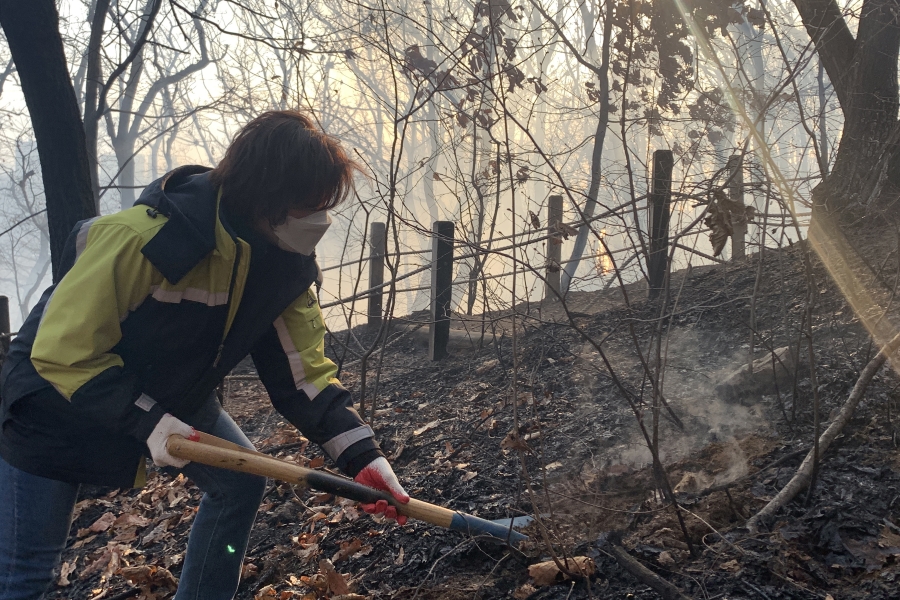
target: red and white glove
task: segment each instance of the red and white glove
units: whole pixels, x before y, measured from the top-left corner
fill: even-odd
[[[177,433],[187,439],[196,439],[196,432],[194,428],[166,412],[146,441],[149,450],[154,463],[161,468],[169,466],[181,468],[191,461],[174,457],[168,451],[166,446],[169,436]]]
[[[388,492],[401,504],[409,503],[410,497],[401,485],[386,458],[379,456],[360,471],[355,477],[355,481],[369,487]],[[408,518],[404,515],[398,515],[396,507],[390,505],[384,500],[379,500],[375,503],[369,504],[364,503],[360,505],[364,511],[370,514],[382,514],[389,519],[395,519],[399,525],[404,525]]]

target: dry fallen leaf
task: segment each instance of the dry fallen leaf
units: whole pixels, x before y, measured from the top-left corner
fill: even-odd
[[[349,521],[354,521],[360,518],[359,511],[356,506],[344,506],[343,510],[345,518]]]
[[[79,579],[84,579],[97,572],[102,570],[102,577],[106,579],[119,568],[120,563],[124,548],[115,542],[109,542],[106,547],[101,550],[98,557],[85,567],[79,575]]]
[[[736,559],[734,559],[724,563],[720,565],[720,569],[724,571],[731,572],[733,573],[739,571],[741,568]]]
[[[136,540],[138,536],[136,532],[138,528],[134,527],[131,527],[124,529],[117,535],[112,540],[119,543],[129,543]]]
[[[86,508],[92,504],[95,501],[91,499],[85,499],[77,502],[73,509],[72,518],[73,521],[77,519],[83,511]]]
[[[528,573],[534,579],[534,585],[540,587],[555,584],[570,579],[569,576],[561,571],[553,560],[529,566]],[[559,561],[566,567],[569,572],[586,576],[593,574],[595,567],[593,560],[588,557],[581,556]]]
[[[303,533],[298,536],[292,538],[292,541],[297,544],[302,548],[306,548],[312,546],[316,546],[319,541],[319,534],[313,533]]]
[[[664,567],[671,567],[675,565],[675,561],[671,553],[667,551],[662,551],[659,555],[657,559],[660,565]]]
[[[327,585],[328,589],[334,594],[349,594],[350,590],[343,575],[336,571],[331,561],[324,559],[319,562],[319,572],[326,577]]]
[[[878,543],[879,547],[900,551],[900,535],[893,532],[886,526],[883,526],[881,533],[878,539]]]
[[[61,587],[65,587],[71,584],[68,578],[74,571],[76,567],[77,561],[77,556],[71,563],[67,561],[63,563],[60,570],[60,574],[57,583],[57,585]]]
[[[414,429],[413,435],[418,436],[426,432],[439,426],[440,424],[440,420],[435,420],[430,422],[415,430]]]
[[[524,600],[536,592],[537,588],[527,583],[519,587],[513,594],[513,598],[517,600]]]
[[[339,551],[333,555],[332,560],[333,563],[337,563],[349,558],[358,552],[363,548],[363,543],[359,538],[355,538],[349,542],[345,541],[341,542]]]
[[[531,449],[527,443],[518,434],[515,430],[511,432],[501,441],[500,446],[502,450],[517,450],[530,451]]]
[[[164,565],[167,569],[182,563],[184,555],[183,553],[179,553],[175,554],[167,554],[163,559]]]
[[[475,370],[475,375],[482,375],[486,373],[498,365],[499,365],[499,359],[492,359],[485,362]]]
[[[318,544],[313,544],[299,549],[295,549],[293,553],[299,560],[303,564],[308,564],[318,557],[320,549]]]
[[[241,570],[240,579],[242,581],[252,579],[258,576],[258,567],[255,563],[249,562],[245,562],[242,566]]]
[[[118,574],[133,584],[142,588],[155,588],[158,595],[160,588],[173,591],[178,587],[178,580],[168,569],[152,565],[136,565],[138,566],[124,567],[119,570]]]
[[[324,457],[318,456],[320,457],[315,457],[309,461],[308,467],[312,469],[320,468],[325,465],[325,461]]]
[[[275,588],[271,585],[267,585],[258,591],[254,597],[254,600],[262,600],[276,597],[276,592]]]
[[[110,512],[105,513],[92,524],[88,529],[92,532],[97,533],[104,532],[112,526],[116,520],[116,517]]]
[[[72,545],[72,549],[78,549],[90,543],[98,536],[95,534],[83,539],[80,539]],[[78,531],[77,537],[81,538],[89,533],[89,530],[85,528]]]
[[[321,573],[317,573],[311,576],[301,576],[301,582],[317,591],[319,595],[325,595],[328,590],[328,584],[326,576]]]
[[[150,522],[150,520],[142,516],[128,512],[120,515],[112,524],[113,528],[122,529],[133,526],[139,528],[147,526]]]
[[[146,546],[171,536],[168,530],[172,522],[176,517],[172,517],[161,521],[155,528],[142,538],[141,545]]]

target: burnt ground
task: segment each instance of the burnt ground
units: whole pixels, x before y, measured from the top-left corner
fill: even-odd
[[[583,336],[567,322],[558,306],[521,305],[514,338],[509,314],[480,315],[468,328],[487,332],[485,345],[459,348],[447,359],[432,363],[413,335],[396,334],[368,374],[368,412],[383,448],[409,492],[417,498],[491,519],[537,513],[542,523],[528,529],[533,539],[516,552],[491,539],[471,538],[416,521],[401,527],[369,518],[348,501],[284,484],[271,484],[252,535],[239,598],[316,598],[332,595],[319,571],[319,561],[328,557],[361,597],[390,599],[523,598],[658,598],[657,593],[625,572],[607,550],[611,531],[633,556],[692,598],[765,599],[896,598],[900,569],[900,474],[895,427],[899,378],[887,368],[877,374],[852,421],[823,458],[815,487],[780,511],[768,530],[753,536],[742,525],[791,478],[813,440],[812,399],[817,393],[824,425],[841,405],[874,350],[856,317],[818,262],[814,264],[812,327],[817,368],[815,381],[803,365],[788,384],[737,401],[720,399],[713,387],[750,357],[750,318],[758,256],[742,263],[693,269],[673,275],[671,317],[660,326],[658,308],[638,286],[629,286],[630,307],[618,291],[573,295],[571,317]],[[156,582],[140,591],[144,598],[167,597],[162,566],[177,577],[199,493],[190,482],[154,473],[144,490],[116,491],[85,487],[64,559],[65,576],[50,598],[139,597],[121,575]],[[766,253],[757,294],[755,357],[798,340],[808,289],[800,247]],[[301,464],[321,465],[320,450],[307,444],[271,409],[261,385],[246,372],[228,382],[225,406],[260,449]],[[688,540],[653,477],[648,452],[625,394],[632,396],[647,428],[652,428],[651,389],[634,346],[636,339],[645,353],[657,329],[663,332],[664,396],[684,428],[663,415],[658,426],[662,459],[682,506]],[[546,586],[532,585],[527,567],[554,554],[590,556],[598,567],[591,579]],[[348,388],[360,392],[359,364],[349,353],[340,377]],[[614,381],[587,337],[598,341],[618,380]],[[345,331],[330,338],[329,353],[340,353]],[[371,334],[359,327],[350,345],[371,341]],[[895,268],[896,258],[875,265],[880,275]],[[370,393],[377,377],[378,392],[373,414]]]

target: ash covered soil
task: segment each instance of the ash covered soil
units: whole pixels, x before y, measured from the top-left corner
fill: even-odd
[[[492,539],[468,537],[416,521],[402,527],[372,519],[346,500],[272,481],[252,534],[238,598],[326,598],[347,591],[320,570],[326,558],[358,597],[393,599],[584,598],[658,598],[657,593],[627,573],[610,554],[610,539],[617,539],[634,558],[692,598],[803,599],[900,598],[900,467],[895,430],[899,379],[888,367],[876,375],[852,421],[823,457],[814,490],[790,503],[764,531],[752,536],[742,525],[790,480],[813,440],[813,396],[818,394],[823,429],[847,397],[861,370],[877,350],[821,265],[814,261],[812,328],[817,372],[813,381],[806,362],[789,383],[736,401],[719,398],[714,386],[750,359],[751,307],[756,311],[755,359],[801,339],[808,287],[800,247],[767,252],[753,308],[758,256],[739,263],[677,272],[665,322],[638,286],[628,286],[629,305],[618,291],[573,294],[570,304],[571,325],[558,305],[520,305],[515,338],[509,313],[488,314],[453,324],[485,337],[482,346],[457,344],[450,358],[432,363],[409,326],[390,337],[383,358],[376,352],[369,361],[366,413],[401,480],[413,497],[489,519],[535,514],[541,518],[527,530],[533,539],[515,551]],[[153,472],[145,489],[118,491],[84,486],[54,598],[167,598],[181,569],[185,542],[200,492],[188,481]],[[250,366],[227,383],[225,406],[261,451],[301,464],[322,467],[322,456],[273,411]],[[648,431],[652,431],[651,388],[635,344],[645,354],[666,360],[663,395],[681,427],[662,409],[658,433],[665,472],[682,506],[683,527],[655,484],[648,447],[637,425],[635,407]],[[529,577],[529,567],[554,555],[592,557],[597,569],[590,578],[542,586]],[[360,327],[351,335],[338,331],[329,341],[329,353],[344,359],[341,381],[358,395],[361,386],[360,363],[340,348],[349,338],[354,353],[373,336]],[[662,331],[662,350],[647,352],[657,330]],[[874,266],[878,273],[896,270],[894,259]],[[586,338],[599,342],[602,355]]]

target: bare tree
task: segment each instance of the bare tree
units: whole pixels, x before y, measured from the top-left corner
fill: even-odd
[[[843,132],[836,152],[832,171],[814,193],[817,205],[831,211],[850,207],[856,212],[863,210],[879,197],[886,183],[900,187],[900,125],[898,121],[898,57],[900,53],[900,13],[894,0],[865,0],[859,12],[855,38],[836,0],[793,0],[812,40],[840,104],[844,118]]]
[[[76,222],[96,214],[90,179],[88,158],[84,133],[74,91],[65,60],[56,7],[52,0],[39,0],[26,4],[9,0],[4,0],[0,5],[0,22],[10,47],[31,119],[40,157],[48,217],[54,279],[58,276],[62,250],[68,236]]]

